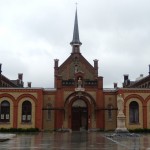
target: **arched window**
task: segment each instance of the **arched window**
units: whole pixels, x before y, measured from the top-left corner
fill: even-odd
[[[113,106],[110,104],[107,106],[108,110],[108,119],[111,120],[112,118],[112,110]]]
[[[31,118],[32,106],[30,101],[24,101],[22,104],[22,122],[26,123],[31,122]]]
[[[8,101],[4,100],[1,104],[0,115],[0,122],[9,122],[10,120],[10,103]]]
[[[129,106],[129,113],[130,119],[130,123],[139,123],[139,106],[137,102],[136,101],[132,101]]]
[[[48,112],[47,110],[47,120],[51,120],[51,109],[52,105],[53,104],[49,103],[47,105]]]

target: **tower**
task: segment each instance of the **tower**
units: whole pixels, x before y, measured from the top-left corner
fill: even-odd
[[[72,51],[73,55],[75,53],[80,53],[80,47],[82,44],[80,41],[79,35],[78,22],[77,10],[76,8],[75,18],[74,25],[73,38],[71,42],[70,43],[72,47]]]
[[[80,51],[80,47],[82,44],[79,37],[78,19],[77,10],[76,8],[75,14],[74,27],[73,31],[73,35],[72,42],[71,40],[70,44],[72,47],[72,51],[69,57],[59,66],[59,60],[57,59],[54,60],[54,69],[55,81],[56,95],[55,106],[57,109],[55,112],[55,128],[62,128],[60,127],[68,128],[74,130],[88,130],[92,128],[104,128],[104,116],[103,112],[98,110],[98,108],[103,107],[104,104],[103,99],[103,77],[98,76],[98,60],[94,58],[94,62],[93,67],[85,58]],[[93,119],[97,117],[100,118],[100,122],[99,120],[95,120]],[[92,112],[97,112],[98,113],[94,113]]]

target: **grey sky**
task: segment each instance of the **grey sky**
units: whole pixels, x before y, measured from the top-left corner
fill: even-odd
[[[31,81],[33,87],[53,87],[53,75],[54,59],[59,58],[59,65],[68,58],[71,52],[71,48],[70,43],[72,39],[75,11],[75,1],[67,0],[0,0],[0,63],[3,63],[2,70],[4,75],[11,79],[16,79],[18,73],[23,73],[25,85],[26,87],[26,82]],[[148,75],[148,64],[150,64],[150,8],[150,0],[82,0],[78,2],[78,17],[80,40],[82,42],[81,51],[82,55],[93,65],[93,59],[99,59],[99,75],[104,77],[104,87],[113,87],[113,83],[117,82],[119,86],[122,86],[123,78],[123,74],[129,74],[130,79],[133,80],[141,74]]]

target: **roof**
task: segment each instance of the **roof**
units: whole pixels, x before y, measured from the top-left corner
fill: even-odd
[[[7,76],[1,75],[1,80],[5,82],[11,86],[15,87],[19,87],[18,86],[16,83],[15,81],[15,83],[6,77]]]
[[[74,27],[73,38],[71,43],[69,44],[74,45],[80,45],[83,43],[80,42],[79,35],[78,23],[77,10],[76,8],[75,18],[74,25]]]
[[[127,86],[132,88],[133,86],[134,88],[142,86],[143,88],[150,88],[150,87],[145,87],[145,85],[147,82],[150,84],[150,75],[147,76],[142,78],[133,82],[134,81],[131,81],[129,86]],[[143,86],[144,86],[144,87],[143,87]]]
[[[118,88],[104,88],[103,91],[106,92],[117,92],[118,90]]]

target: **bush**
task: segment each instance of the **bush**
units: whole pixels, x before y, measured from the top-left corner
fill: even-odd
[[[139,128],[137,129],[129,129],[129,132],[136,133],[150,133],[150,129],[144,128],[145,129]]]
[[[27,129],[21,128],[7,128],[9,129],[5,128],[0,128],[0,132],[39,132],[39,129],[37,128],[25,128]]]

